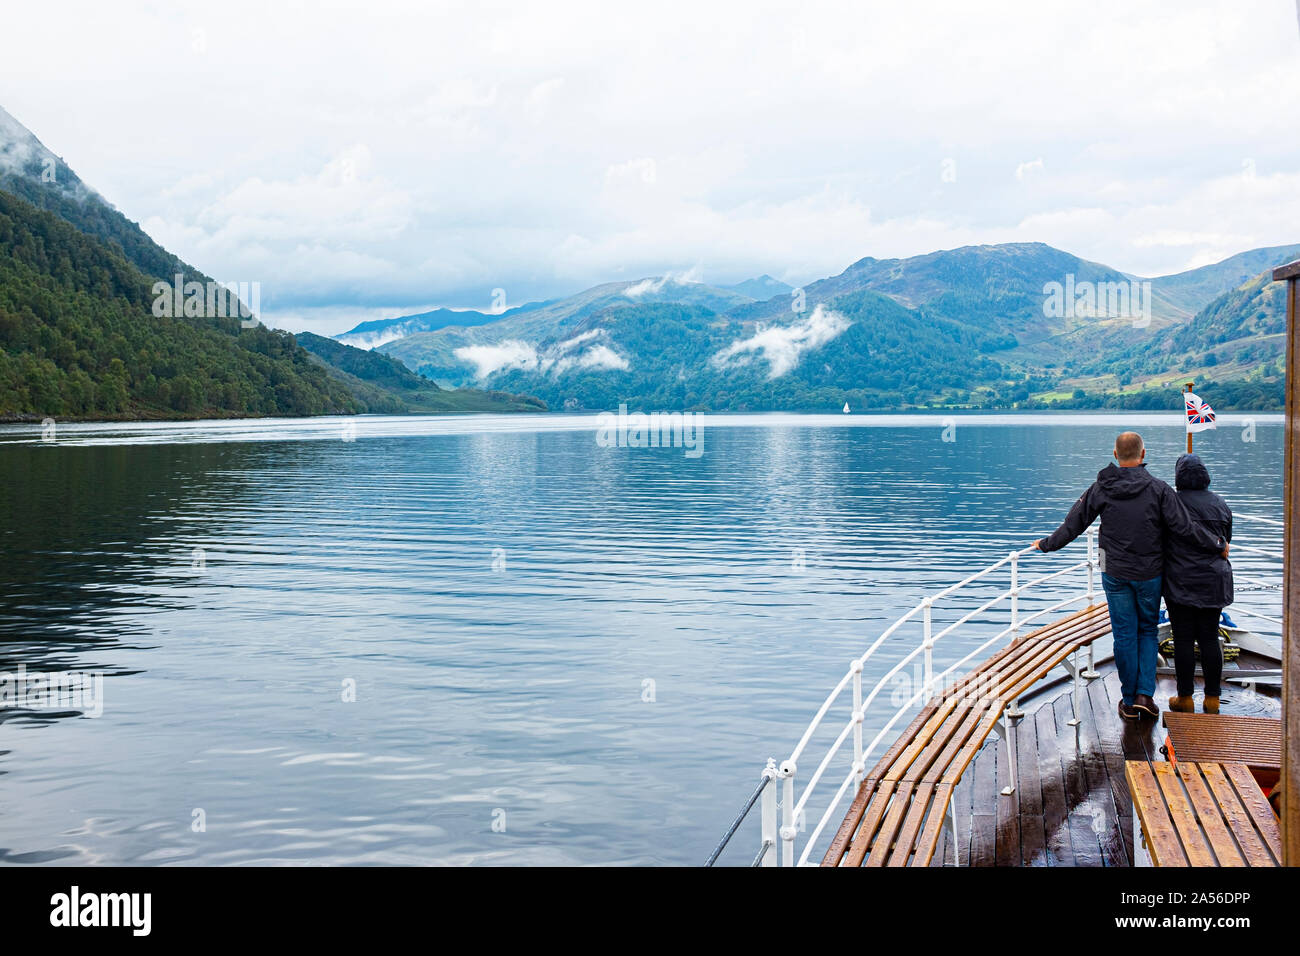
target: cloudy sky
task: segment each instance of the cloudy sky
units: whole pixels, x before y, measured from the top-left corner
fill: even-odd
[[[711,2],[595,3],[279,2],[44,2],[7,5],[0,71],[0,103],[158,242],[219,279],[261,282],[265,319],[274,326],[336,333],[366,319],[443,306],[489,308],[501,288],[509,305],[576,291],[602,281],[686,272],[712,283],[734,282],[765,272],[798,286],[866,256],[889,258],[982,242],[1041,241],[1139,275],[1163,274],[1211,262],[1245,249],[1300,240],[1299,32],[1296,0],[1040,3]]]

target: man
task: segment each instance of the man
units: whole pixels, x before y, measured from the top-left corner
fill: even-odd
[[[1126,719],[1157,718],[1160,712],[1154,700],[1162,565],[1167,535],[1175,536],[1170,545],[1228,557],[1228,542],[1192,521],[1179,497],[1167,484],[1146,472],[1143,438],[1131,431],[1118,435],[1113,453],[1118,465],[1112,463],[1098,473],[1097,480],[1074,504],[1063,524],[1048,537],[1034,542],[1034,548],[1044,552],[1059,550],[1083,533],[1099,515],[1102,519],[1099,539],[1102,576],[1114,641],[1114,655],[1121,683],[1120,715]]]

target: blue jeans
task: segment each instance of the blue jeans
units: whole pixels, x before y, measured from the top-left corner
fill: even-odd
[[[1123,704],[1132,705],[1137,695],[1153,696],[1155,691],[1156,661],[1158,646],[1158,624],[1161,595],[1161,576],[1142,581],[1127,581],[1102,573],[1102,583],[1107,599],[1114,644],[1114,655],[1120,679]]]

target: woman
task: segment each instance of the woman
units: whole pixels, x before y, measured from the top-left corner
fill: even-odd
[[[1169,700],[1170,710],[1182,712],[1194,712],[1195,649],[1199,647],[1205,690],[1203,709],[1205,713],[1218,713],[1222,667],[1222,657],[1218,635],[1221,610],[1233,601],[1233,579],[1229,560],[1219,555],[1210,556],[1183,545],[1174,537],[1165,544],[1162,589],[1174,639],[1177,695]],[[1232,511],[1218,494],[1208,490],[1210,475],[1196,454],[1184,454],[1176,461],[1175,486],[1179,498],[1193,521],[1230,542],[1232,533]]]

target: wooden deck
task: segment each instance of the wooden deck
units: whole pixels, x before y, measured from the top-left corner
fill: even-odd
[[[1125,776],[1125,760],[1166,761],[1160,750],[1167,733],[1159,721],[1125,721],[1118,716],[1119,678],[1112,662],[1097,665],[1102,676],[1088,683],[1081,705],[1082,724],[1070,728],[1072,683],[1065,681],[1020,702],[1026,716],[1017,723],[1018,790],[1011,796],[999,795],[1009,773],[1005,743],[996,737],[989,738],[953,792],[957,832],[962,866],[1130,866],[1133,859],[1132,804]],[[1280,701],[1260,694],[1250,694],[1229,684],[1223,690],[1222,713],[1279,717]],[[931,865],[952,865],[954,846],[945,829]],[[1175,690],[1173,678],[1159,677],[1155,699],[1163,708]]]

